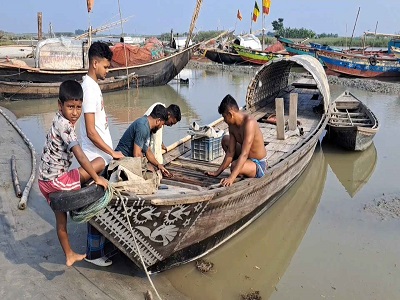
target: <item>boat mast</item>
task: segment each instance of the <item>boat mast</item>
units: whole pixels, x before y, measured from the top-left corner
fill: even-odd
[[[264,27],[265,15],[263,11],[262,16],[263,14],[262,21],[262,51],[264,51],[265,47],[265,29]]]
[[[187,48],[192,37],[193,32],[198,18],[198,15],[200,11],[202,3],[202,0],[197,0],[196,7],[194,12],[192,18],[189,31],[188,36],[185,43],[185,48]]]
[[[349,51],[351,47],[351,46],[354,33],[358,18],[360,10],[360,7],[359,7],[355,22],[353,29],[352,35],[350,40],[349,47]]]

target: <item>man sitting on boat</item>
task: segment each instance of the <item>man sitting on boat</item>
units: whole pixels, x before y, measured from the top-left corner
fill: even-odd
[[[145,112],[144,116],[149,116],[156,105],[160,104],[166,108],[168,116],[168,118],[164,125],[171,127],[176,124],[181,120],[181,113],[180,108],[177,104],[172,104],[166,107],[166,105],[160,102],[156,102]],[[167,151],[167,149],[162,140],[163,126],[155,133],[151,134],[150,141],[150,147],[155,157],[158,162],[163,163],[162,150]]]
[[[231,173],[229,177],[221,180],[220,184],[223,186],[229,186],[233,184],[237,176],[242,175],[251,178],[260,178],[264,176],[267,165],[266,158],[267,153],[264,144],[263,136],[257,122],[254,118],[240,110],[236,101],[229,93],[222,101],[217,111],[223,116],[224,120],[229,126],[229,135],[224,136],[222,140],[222,147],[226,154],[222,163],[216,172],[206,172],[207,175],[215,177],[218,176],[231,164]]]
[[[171,176],[170,172],[164,167],[164,165],[157,160],[150,148],[150,138],[151,134],[155,134],[168,120],[168,116],[167,109],[162,105],[158,104],[153,109],[149,116],[144,116],[134,121],[128,128],[122,136],[116,148],[116,151],[120,151],[126,157],[146,157],[149,163],[160,170],[164,176],[169,177]]]

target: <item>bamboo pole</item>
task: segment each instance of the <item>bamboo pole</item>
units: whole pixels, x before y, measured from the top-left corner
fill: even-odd
[[[16,167],[16,160],[15,155],[12,155],[11,158],[11,170],[13,183],[15,191],[17,197],[20,198],[22,197],[22,193],[18,177],[18,175]]]
[[[22,131],[9,117],[1,108],[0,112],[6,119],[16,130],[20,135],[28,146],[31,152],[32,165],[32,169],[30,178],[24,190],[20,201],[18,205],[18,209],[24,210],[26,207],[29,194],[31,188],[35,178],[36,170],[36,153],[33,145]]]
[[[202,3],[202,0],[197,0],[195,11],[194,11],[191,22],[188,34],[185,44],[185,48],[187,48],[192,37],[193,32],[195,27],[201,7]]]

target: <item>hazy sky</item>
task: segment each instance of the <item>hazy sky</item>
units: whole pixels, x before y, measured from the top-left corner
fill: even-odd
[[[361,8],[354,36],[358,36],[367,30],[374,31],[378,21],[378,32],[385,33],[396,33],[400,31],[399,20],[400,0],[329,0],[272,0],[270,15],[265,17],[265,29],[272,31],[271,22],[283,17],[285,27],[310,29],[318,33],[336,33],[342,36],[351,35],[359,6]],[[119,20],[118,5],[118,0],[95,0],[93,11],[88,15],[86,8],[86,0],[16,0],[12,1],[0,0],[1,5],[0,16],[0,30],[17,33],[37,32],[37,12],[43,12],[43,31],[48,32],[50,21],[55,32],[64,31],[72,32],[76,29],[87,29],[90,22],[94,28],[108,23]],[[123,17],[132,16],[128,22],[124,24],[124,32],[142,34],[156,34],[168,32],[172,29],[178,33],[188,31],[192,15],[196,4],[196,0],[120,0],[121,8]],[[254,0],[204,0],[196,26],[197,30],[234,29],[236,23],[236,34],[250,30],[250,17],[254,7]],[[260,17],[257,22],[253,24],[253,30],[262,29],[262,21]],[[120,34],[122,28],[118,27],[103,33]],[[236,17],[239,8],[243,17],[243,21],[238,21]],[[257,0],[261,11],[262,1]]]

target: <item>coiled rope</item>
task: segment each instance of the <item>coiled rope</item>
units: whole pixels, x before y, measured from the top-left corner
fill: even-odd
[[[112,198],[114,193],[118,195],[120,195],[119,191],[118,191],[113,187],[112,183],[109,183],[107,190],[106,190],[104,196],[92,203],[78,210],[73,210],[71,216],[72,220],[78,223],[85,223],[87,222],[95,216],[103,209],[108,205]]]

